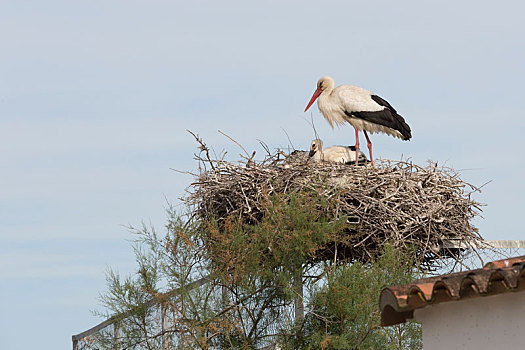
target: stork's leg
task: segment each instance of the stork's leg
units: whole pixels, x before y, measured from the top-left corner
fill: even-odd
[[[374,164],[372,154],[372,144],[367,134],[366,130],[363,130],[367,141],[368,149],[369,149],[371,165],[374,166]]]
[[[356,127],[355,130],[356,141],[355,146],[355,165],[358,165],[359,146],[359,139],[358,130]]]

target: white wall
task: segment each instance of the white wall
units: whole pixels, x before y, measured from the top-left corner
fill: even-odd
[[[501,350],[513,348],[520,349],[525,349],[525,292],[508,293],[459,301],[446,302],[415,310],[414,318],[422,323],[423,333],[424,350],[443,349],[449,350],[456,349],[496,349]]]

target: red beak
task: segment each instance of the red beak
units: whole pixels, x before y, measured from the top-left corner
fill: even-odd
[[[319,96],[321,94],[321,90],[319,89],[317,89],[314,93],[304,112],[306,112]]]

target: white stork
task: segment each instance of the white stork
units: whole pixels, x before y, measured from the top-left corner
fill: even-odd
[[[346,164],[351,163],[355,161],[355,150],[354,146],[334,146],[323,149],[323,143],[320,139],[316,139],[311,142],[309,156],[315,162],[327,161],[328,162],[334,162]],[[361,152],[359,152],[359,160],[366,162],[366,156]]]
[[[317,84],[317,88],[312,97],[305,110],[305,113],[315,101],[318,97],[318,106],[320,111],[333,129],[335,124],[340,126],[347,122],[351,124],[355,129],[356,141],[355,146],[356,152],[355,161],[358,162],[359,142],[358,131],[362,129],[367,140],[371,163],[373,167],[372,144],[368,136],[367,131],[372,133],[381,132],[397,137],[403,140],[410,140],[411,136],[411,129],[404,119],[387,101],[367,90],[356,86],[348,85],[342,85],[335,88],[335,82],[331,77],[325,76],[320,79]]]

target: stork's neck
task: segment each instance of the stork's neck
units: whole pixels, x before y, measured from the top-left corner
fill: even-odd
[[[323,90],[318,99],[318,107],[320,111],[329,124],[333,129],[335,125],[342,125],[345,121],[345,117],[344,110],[342,106],[336,93],[334,93],[335,89],[331,86],[330,86]]]
[[[333,87],[329,87],[325,89],[324,89],[320,95],[320,97],[326,97],[331,96],[332,93],[334,89]]]
[[[321,104],[330,103],[330,102],[332,98],[332,93],[334,90],[335,89],[331,86],[330,86],[323,90],[319,96],[319,103]]]

